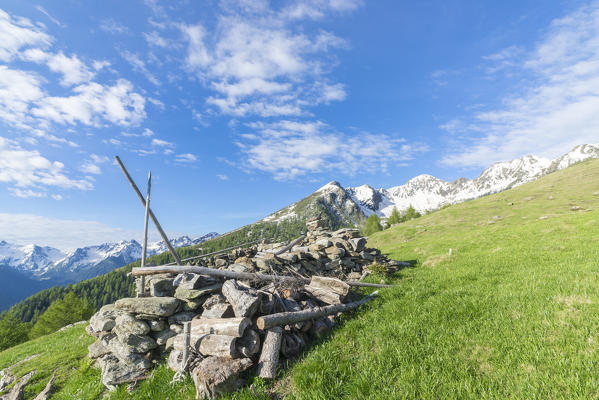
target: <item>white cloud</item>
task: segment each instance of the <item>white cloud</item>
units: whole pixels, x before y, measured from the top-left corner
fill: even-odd
[[[35,191],[30,189],[22,189],[11,187],[12,188],[8,188],[8,189],[14,196],[22,198],[41,198],[46,197],[46,193],[42,192]]]
[[[106,32],[113,34],[124,34],[129,33],[129,29],[124,25],[118,22],[111,18],[110,18],[102,20],[100,25],[100,29]]]
[[[153,139],[152,139],[151,143],[153,146],[168,147],[174,147],[174,143],[159,139],[155,138]]]
[[[160,34],[156,31],[152,31],[148,33],[143,33],[143,35],[149,45],[158,47],[165,48],[169,46],[169,44],[166,39],[160,36]]]
[[[146,116],[144,108],[145,102],[144,97],[133,91],[133,85],[128,81],[120,78],[113,86],[103,85],[93,82],[78,86],[73,88],[74,95],[66,97],[45,97],[36,102],[36,106],[32,109],[32,114],[41,119],[61,124],[74,124],[79,123],[96,126],[100,125],[102,119],[118,125],[126,126],[139,124]]]
[[[227,175],[223,174],[218,174],[216,175],[218,179],[224,181],[229,180],[229,177]]]
[[[91,154],[88,160],[85,161],[81,166],[80,170],[83,172],[96,175],[101,174],[100,164],[105,163],[109,161],[108,157],[104,156],[100,156],[95,154]]]
[[[17,127],[27,127],[28,122],[32,121],[30,114],[30,105],[44,97],[44,93],[41,88],[41,78],[31,73],[23,71],[10,69],[6,66],[0,65],[0,118]]]
[[[187,163],[191,163],[197,161],[197,157],[195,155],[188,153],[184,153],[186,154],[179,154],[175,156],[175,160],[176,162]]]
[[[0,182],[8,183],[14,185],[16,189],[12,190],[15,195],[30,193],[22,190],[28,188],[58,187],[68,189],[73,189],[88,190],[93,188],[92,184],[88,181],[84,179],[71,179],[65,173],[63,163],[56,161],[51,161],[44,157],[36,150],[26,150],[22,148],[15,142],[6,138],[0,137]]]
[[[208,31],[204,25],[179,25],[188,45],[186,65],[215,93],[207,99],[207,104],[214,107],[220,113],[239,117],[256,115],[264,117],[295,116],[306,114],[306,109],[317,104],[343,100],[346,96],[345,85],[328,81],[327,76],[336,62],[330,53],[331,49],[347,47],[347,43],[333,34],[322,30],[309,34],[298,28],[296,19],[317,18],[315,12],[323,15],[330,12],[351,10],[359,6],[361,1],[304,1],[296,4],[297,11],[286,7],[278,11],[268,8],[266,2],[255,4],[226,2],[223,13],[216,16],[216,27]]]
[[[160,82],[147,68],[144,61],[136,54],[130,52],[126,50],[121,52],[121,56],[133,67],[134,71],[140,73],[146,77],[146,79],[155,85],[159,86]]]
[[[142,136],[146,137],[150,137],[154,135],[154,133],[151,129],[147,128],[146,127],[142,133]]]
[[[59,26],[60,27],[65,27],[59,20],[55,18],[44,9],[41,5],[37,5],[35,8],[47,17],[55,24]]]
[[[79,59],[76,55],[69,57],[65,56],[61,51],[59,53],[52,55],[47,62],[50,70],[62,74],[61,84],[64,86],[70,86],[76,84],[87,82],[93,79],[95,74],[87,68],[87,66],[82,62]]]
[[[281,121],[273,124],[255,123],[250,125],[259,132],[242,137],[247,141],[237,143],[241,150],[247,157],[246,167],[272,173],[277,180],[293,179],[311,173],[335,171],[349,175],[353,175],[361,171],[372,173],[385,173],[390,166],[413,158],[414,154],[426,150],[424,146],[406,144],[404,140],[381,134],[362,133],[354,136],[336,132],[320,121],[312,122]]]
[[[43,48],[48,46],[52,43],[53,39],[38,27],[34,25],[28,20],[24,18],[12,18],[4,11],[0,9],[0,61],[7,62],[14,58],[22,49],[34,46]]]
[[[511,72],[519,74],[518,86],[509,97],[504,97],[501,108],[489,109],[461,118],[462,134],[471,134],[469,138],[441,161],[446,165],[476,167],[488,166],[491,161],[508,160],[527,154],[533,154],[553,158],[579,144],[597,142],[599,128],[599,39],[599,3],[595,2],[552,22],[546,34],[533,51],[523,55],[520,64],[511,67]],[[493,56],[494,61],[512,60],[513,54],[508,53]],[[451,120],[446,126],[453,130],[458,124]]]

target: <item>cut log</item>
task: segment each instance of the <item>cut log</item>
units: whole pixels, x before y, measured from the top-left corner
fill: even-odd
[[[244,336],[236,340],[236,347],[237,353],[242,355],[246,357],[250,357],[259,352],[261,342],[259,334],[255,330],[251,329],[246,329]]]
[[[256,312],[259,307],[261,299],[260,295],[255,295],[250,293],[249,290],[243,287],[235,280],[227,280],[222,287],[222,293],[227,299],[232,306],[236,317],[251,317]]]
[[[250,318],[224,318],[212,319],[194,318],[191,322],[191,331],[192,335],[197,334],[214,334],[238,337],[242,337],[246,329],[251,323]]]
[[[253,363],[249,358],[235,359],[230,359],[219,357],[208,357],[201,361],[194,369],[191,374],[196,388],[196,399],[214,399],[232,392],[242,386],[244,382],[239,375],[244,371],[251,367]]]
[[[205,335],[203,338],[196,342],[194,348],[198,350],[201,355],[208,356],[215,356],[229,358],[236,358],[237,353],[235,344],[237,338],[233,336],[215,335]]]
[[[343,302],[350,290],[350,286],[346,283],[338,279],[325,277],[313,276],[309,285],[305,286],[305,290],[317,299],[327,304],[339,304]]]
[[[283,333],[283,329],[279,326],[275,326],[267,331],[266,337],[263,345],[262,350],[258,364],[257,372],[258,376],[268,379],[274,379],[276,376],[276,371],[278,364]]]
[[[306,296],[296,289],[292,289],[288,288],[289,289],[284,289],[281,293],[281,297],[285,299],[289,299],[288,298],[292,299],[296,301],[301,301]]]
[[[378,292],[376,291],[370,295],[358,301],[345,304],[339,304],[315,308],[294,312],[286,312],[262,316],[257,319],[257,327],[262,330],[270,329],[275,326],[286,325],[308,320],[318,318],[353,309],[373,299]]]

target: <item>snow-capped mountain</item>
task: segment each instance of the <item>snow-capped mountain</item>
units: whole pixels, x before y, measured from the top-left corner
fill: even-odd
[[[21,246],[9,244],[5,241],[0,241],[0,266],[6,266],[37,280],[49,280],[55,283],[69,283],[93,277],[130,263],[141,258],[142,247],[136,240],[130,240],[83,247],[67,253],[55,248],[32,245]],[[174,247],[182,247],[197,244],[219,235],[214,232],[210,233],[194,239],[184,236],[170,240]],[[166,245],[161,241],[148,244],[148,256],[167,251]]]
[[[334,226],[357,224],[365,218],[374,213],[387,218],[395,207],[401,212],[412,206],[419,212],[437,209],[447,204],[455,204],[512,188],[537,179],[552,172],[566,168],[575,163],[593,158],[599,158],[599,145],[586,144],[578,146],[555,160],[529,155],[511,161],[495,163],[483,171],[477,179],[462,178],[449,182],[425,174],[414,177],[404,184],[386,189],[382,188],[376,189],[366,184],[361,186],[344,188],[336,181],[332,181],[304,199],[266,217],[263,221],[276,221],[296,217],[305,218],[315,215],[328,218]]]

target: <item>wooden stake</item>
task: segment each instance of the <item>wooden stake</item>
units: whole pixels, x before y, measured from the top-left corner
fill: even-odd
[[[187,366],[188,356],[189,358],[190,336],[190,329],[191,323],[189,322],[184,322],[184,338],[183,359],[181,365],[181,372],[184,372]]]
[[[267,331],[266,337],[262,349],[258,365],[257,373],[261,378],[274,379],[276,376],[276,369],[278,364],[281,345],[283,334],[283,329],[279,326],[275,326]]]
[[[172,246],[166,234],[162,228],[156,217],[151,209],[149,209],[149,214],[167,247],[170,253],[174,258],[178,265],[182,265],[181,259]],[[122,171],[137,195],[143,206],[145,207],[146,202],[142,195],[137,186],[123,164],[119,157],[115,155],[115,159],[119,165]]]
[[[376,291],[360,300],[352,303],[332,305],[328,306],[315,308],[294,312],[286,312],[262,316],[257,319],[256,323],[258,328],[262,330],[266,330],[272,327],[277,326],[293,324],[299,322],[322,317],[353,309],[373,299],[379,291]]]

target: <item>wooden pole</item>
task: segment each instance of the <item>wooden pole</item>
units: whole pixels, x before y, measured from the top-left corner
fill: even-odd
[[[172,246],[166,234],[162,228],[156,217],[151,209],[147,209],[149,210],[149,214],[167,247],[170,253],[176,261],[178,265],[182,265],[181,259]],[[137,195],[143,206],[145,207],[146,202],[142,195],[137,186],[123,164],[119,157],[115,155],[115,159],[119,165],[122,171]]]
[[[151,172],[150,170],[148,177],[147,194],[146,199],[144,221],[144,231],[141,263],[141,267],[145,267],[146,265],[147,248],[148,230],[148,224],[150,204],[151,182]],[[140,276],[140,288],[138,288],[138,297],[143,297],[145,294],[145,276]]]
[[[250,242],[220,250],[205,254],[197,256],[186,258],[180,261],[184,262],[201,258],[204,258],[213,255],[222,253],[231,250],[259,243],[259,241],[253,241],[255,242]],[[168,266],[172,265],[176,265],[176,263],[172,262],[173,263],[164,264]]]
[[[140,268],[133,268],[131,272],[131,276],[137,276],[170,273],[178,274],[187,272],[240,280],[282,282],[305,283],[309,283],[311,279],[280,275],[274,275],[254,273],[241,272],[226,270],[222,270],[205,267],[195,266],[176,266],[165,265],[161,266]],[[390,287],[393,285],[368,283],[362,282],[346,282],[349,286],[356,287],[368,287],[381,288]]]
[[[278,255],[286,252],[289,250],[298,243],[305,238],[305,235],[303,235],[298,238],[289,243],[289,244],[282,249],[278,250],[279,251],[274,252],[274,255]]]
[[[181,366],[181,372],[184,372],[187,366],[187,362],[189,357],[190,337],[190,332],[191,322],[184,322],[184,339],[183,358]]]
[[[295,312],[286,312],[262,316],[257,319],[256,323],[258,328],[262,330],[266,330],[276,326],[287,325],[322,317],[353,309],[373,299],[379,291],[376,291],[362,299],[355,302],[344,304],[339,304],[322,307],[313,308]]]

